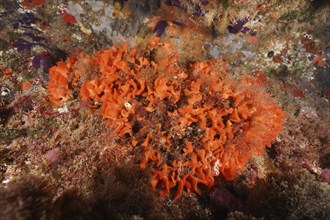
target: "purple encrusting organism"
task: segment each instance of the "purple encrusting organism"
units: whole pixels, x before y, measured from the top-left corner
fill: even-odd
[[[247,18],[241,19],[237,20],[236,24],[227,25],[229,26],[227,28],[230,33],[236,34],[240,32],[243,28],[243,27],[248,21],[248,19]]]
[[[227,28],[230,33],[235,34],[239,33],[240,32],[244,34],[245,34],[249,33],[251,37],[252,36],[256,36],[257,34],[257,32],[256,31],[252,31],[251,28],[244,26],[248,21],[248,18],[243,18],[245,19],[241,19],[237,20],[236,24],[229,24]]]
[[[27,41],[21,38],[19,38],[14,44],[14,46],[17,50],[19,52],[30,51],[33,46],[33,43]]]
[[[208,4],[209,3],[208,0],[201,0],[201,4],[204,6]]]
[[[22,38],[19,38],[14,44],[14,46],[17,50],[19,52],[23,52],[30,51],[32,48],[33,47],[38,45],[49,50],[53,50],[52,49],[42,43],[36,42],[33,38],[31,42],[26,40]],[[46,40],[43,38],[38,38],[40,37],[36,38],[39,40],[43,39]]]
[[[237,20],[236,24],[227,25],[229,26],[227,27],[229,32],[235,34],[236,34],[242,30],[244,25],[248,22],[248,19],[247,18],[241,19]]]
[[[193,5],[195,8],[192,14],[195,16],[200,16],[204,15],[204,11],[203,13],[201,6],[200,5],[195,3],[191,1],[189,1],[191,5]],[[208,4],[208,0],[202,0],[201,3],[204,7],[206,5]]]
[[[32,13],[27,13],[23,14],[15,21],[13,26],[15,27],[13,28],[23,27],[27,28],[31,28],[32,27],[31,25],[36,23],[36,22],[40,20]]]
[[[251,31],[251,29],[247,27],[242,27],[244,28],[240,31],[244,34],[246,34],[250,29]]]
[[[158,22],[153,31],[155,34],[156,32],[156,36],[158,37],[162,36],[162,35],[165,31],[165,30],[168,25],[168,23],[164,20],[162,20]]]
[[[47,49],[51,49],[45,45],[44,44],[47,40],[43,37],[42,37],[35,35],[35,32],[41,32],[33,27],[32,24],[34,24],[39,21],[41,20],[32,13],[23,13],[25,14],[20,14],[18,18],[13,22],[13,26],[15,29],[22,28],[23,28],[24,32],[23,31],[23,36],[17,40],[14,44],[14,46],[17,50],[19,52],[26,52],[31,50],[34,46],[38,45]]]
[[[37,54],[32,60],[32,66],[37,69],[41,67],[42,67],[47,70],[49,69],[52,64],[51,61],[50,57],[46,55],[41,54]]]
[[[41,37],[37,36],[30,32],[26,32],[25,34],[24,32],[24,35],[30,37],[28,38],[32,38],[30,39],[35,42],[45,41],[47,40],[43,37]]]
[[[166,4],[172,6],[176,6],[180,7],[181,5],[180,1],[178,0],[166,0],[165,3]]]
[[[195,8],[193,12],[191,13],[195,16],[200,16],[204,14],[204,13],[201,8],[199,4],[194,3],[191,1],[190,0],[190,4],[194,6]],[[166,4],[172,6],[176,6],[181,8],[185,10],[188,8],[182,6],[180,1],[178,0],[166,0],[165,3]],[[201,5],[205,6],[206,5],[209,3],[208,0],[202,0],[201,3]]]
[[[256,36],[258,34],[256,33],[258,32],[254,31],[249,34],[252,36]]]
[[[195,16],[200,16],[204,14],[200,6],[199,5],[195,5],[195,9],[192,14]]]
[[[313,61],[315,57],[316,56],[312,54],[312,56],[311,54],[308,58],[309,61]]]

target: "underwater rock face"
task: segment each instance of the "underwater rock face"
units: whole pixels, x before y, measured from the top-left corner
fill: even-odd
[[[227,180],[233,180],[236,176],[237,172],[242,170],[252,156],[264,153],[265,146],[269,146],[283,128],[284,113],[271,97],[263,91],[258,80],[246,77],[236,81],[227,76],[225,65],[219,61],[194,62],[189,69],[177,63],[177,56],[172,53],[169,45],[151,41],[145,50],[138,51],[134,48],[115,46],[88,56],[82,54],[70,56],[66,62],[60,62],[50,69],[50,80],[47,90],[49,100],[54,106],[58,106],[71,99],[74,91],[79,92],[82,100],[93,108],[99,108],[99,112],[109,125],[113,126],[115,133],[127,144],[117,147],[138,148],[143,151],[143,155],[136,155],[140,158],[140,169],[151,167],[152,172],[151,183],[153,188],[159,187],[161,196],[169,195],[171,189],[177,187],[176,199],[181,197],[183,190],[200,194],[199,185],[205,185],[209,190],[215,183],[214,177],[220,175]],[[153,54],[156,50],[161,51],[162,57],[153,58],[143,54]]]
[[[239,0],[116,0],[112,1],[94,0],[47,1],[41,0],[0,0],[0,192],[0,219],[33,219],[37,218],[56,219],[266,219],[326,219],[330,212],[330,119],[329,115],[330,81],[329,73],[330,55],[328,18],[330,1],[297,0],[293,1],[263,0],[259,1]],[[274,114],[274,99],[286,114],[284,129],[274,138],[277,131],[271,125],[282,127]],[[156,35],[164,43],[146,46]],[[258,142],[260,137],[273,142],[269,148]],[[245,102],[248,109],[254,111],[247,118],[243,118]],[[267,91],[273,99],[261,101]],[[255,156],[257,149],[267,154]],[[109,48],[114,45],[116,49],[110,53]],[[105,83],[111,74],[113,81]],[[136,54],[128,52],[136,47]],[[219,82],[219,89],[211,90]],[[51,188],[41,183],[48,182]]]

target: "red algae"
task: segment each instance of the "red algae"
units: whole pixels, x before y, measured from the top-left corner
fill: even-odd
[[[215,185],[215,177],[220,175],[226,180],[234,180],[238,172],[242,170],[249,160],[256,155],[263,155],[266,146],[270,146],[282,129],[285,116],[282,110],[270,96],[265,92],[261,86],[265,81],[264,75],[259,74],[256,79],[245,77],[236,81],[226,74],[226,64],[220,61],[195,62],[188,67],[181,65],[177,62],[177,55],[172,53],[170,45],[154,40],[146,48],[139,51],[126,45],[112,47],[89,56],[82,54],[70,57],[66,63],[60,62],[50,69],[50,80],[47,90],[49,100],[53,106],[59,106],[72,98],[73,90],[79,91],[81,99],[99,112],[107,123],[113,127],[115,132],[121,140],[125,140],[127,144],[117,147],[130,148],[138,148],[142,153],[138,155],[140,168],[152,170],[151,182],[152,188],[158,188],[161,196],[168,196],[172,190],[176,189],[175,200],[181,198],[183,191],[201,194],[201,184],[208,189]],[[158,54],[153,56],[149,54]]]
[[[23,0],[21,3],[22,6],[30,9],[36,7],[40,7],[44,5],[44,0]]]
[[[60,12],[61,14],[62,19],[66,24],[70,25],[74,25],[76,24],[76,20],[74,16],[66,12],[68,11],[64,10]]]

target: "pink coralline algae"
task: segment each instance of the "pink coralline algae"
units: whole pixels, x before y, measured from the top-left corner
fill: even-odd
[[[61,149],[56,148],[54,149],[53,149],[47,152],[46,157],[46,158],[48,162],[48,163],[53,164],[57,164],[60,160],[62,156],[62,154],[60,150]]]

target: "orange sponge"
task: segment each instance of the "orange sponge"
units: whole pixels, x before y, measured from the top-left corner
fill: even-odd
[[[225,64],[219,61],[196,62],[188,67],[179,64],[176,55],[170,53],[170,46],[154,41],[139,52],[135,49],[130,49],[126,46],[114,46],[107,50],[99,51],[95,54],[88,57],[81,54],[70,58],[67,63],[60,62],[50,69],[50,81],[47,89],[49,100],[56,105],[60,105],[70,98],[70,88],[80,91],[81,99],[99,108],[99,112],[108,123],[112,125],[117,135],[131,145],[117,147],[124,147],[139,148],[140,168],[144,169],[148,167],[151,171],[151,184],[153,188],[159,188],[161,197],[167,195],[174,189],[178,190],[174,198],[179,199],[184,191],[200,194],[202,186],[209,190],[215,183],[215,177],[220,175],[226,180],[233,180],[237,174],[254,155],[263,155],[265,146],[269,146],[283,128],[284,113],[272,98],[263,89],[257,80],[246,77],[235,81],[226,74]]]

